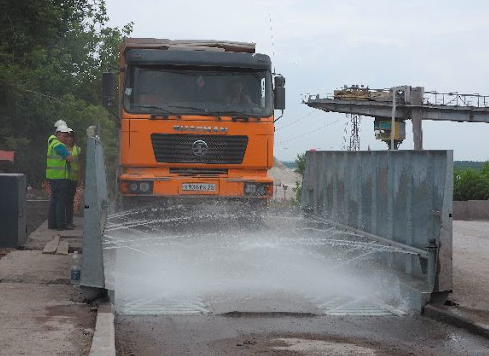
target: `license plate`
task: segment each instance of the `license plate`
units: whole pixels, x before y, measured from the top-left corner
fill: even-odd
[[[214,192],[216,189],[215,184],[194,183],[183,183],[182,186],[182,191],[203,191]]]

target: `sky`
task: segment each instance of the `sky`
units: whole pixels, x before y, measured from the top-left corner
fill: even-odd
[[[244,1],[214,0],[201,1],[123,0],[106,0],[110,27],[121,27],[132,21],[134,25],[131,37],[182,39],[208,39],[255,42],[258,52],[267,54],[271,57],[275,71],[286,78],[286,109],[282,118],[276,122],[275,155],[279,160],[294,160],[297,155],[310,149],[327,150],[343,150],[350,137],[349,120],[345,114],[324,112],[307,106],[301,102],[306,94],[319,94],[324,96],[345,85],[367,85],[371,88],[388,88],[401,85],[422,86],[428,91],[489,94],[489,20],[489,1],[419,0],[341,0],[248,0]],[[462,123],[423,121],[423,148],[431,150],[454,150],[454,160],[489,161],[489,123]],[[388,147],[385,143],[375,140],[373,126],[374,118],[363,116],[360,125],[360,149],[383,150]],[[412,127],[408,119],[406,123],[406,139],[399,149],[413,149]]]

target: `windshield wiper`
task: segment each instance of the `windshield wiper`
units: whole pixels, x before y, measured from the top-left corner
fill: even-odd
[[[191,106],[175,105],[167,105],[164,107],[169,108],[186,109],[188,109],[200,112],[208,113],[208,110],[203,108],[195,107]]]
[[[137,108],[152,109],[156,109],[166,114],[172,114],[172,113],[163,107],[155,105],[132,105],[133,108]]]

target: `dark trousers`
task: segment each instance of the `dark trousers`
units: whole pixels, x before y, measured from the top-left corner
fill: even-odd
[[[52,193],[50,199],[48,217],[48,228],[52,229],[61,228],[66,225],[66,209],[68,197],[69,189],[69,180],[65,179],[53,179],[49,180],[51,187]]]
[[[69,180],[68,194],[66,210],[66,223],[69,224],[73,224],[73,217],[74,199],[76,192],[77,185],[77,181],[75,181]]]

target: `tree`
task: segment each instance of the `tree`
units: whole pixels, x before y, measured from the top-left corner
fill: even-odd
[[[67,121],[77,134],[77,141],[83,145],[86,137],[85,130],[89,125],[96,124],[102,129],[102,136],[106,149],[106,159],[113,164],[116,153],[117,137],[115,124],[109,114],[101,105],[101,78],[104,71],[118,69],[118,47],[122,37],[129,35],[132,30],[132,22],[121,29],[107,27],[108,18],[104,0],[48,0],[31,2],[7,0],[0,0],[0,149],[16,150],[16,162],[10,170],[27,174],[28,182],[37,186],[44,178],[47,136],[54,130],[53,123],[59,119]]]
[[[295,172],[301,174],[299,175],[303,176],[305,171],[306,153],[301,153],[303,154],[297,154],[297,156],[295,160],[296,167]]]

